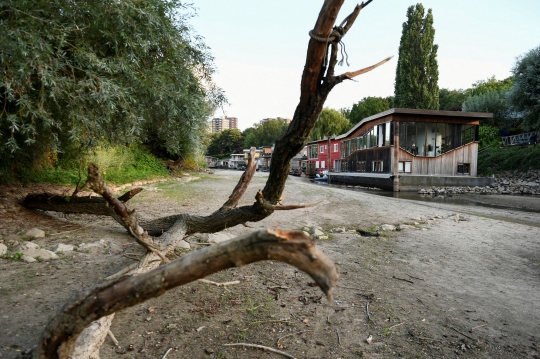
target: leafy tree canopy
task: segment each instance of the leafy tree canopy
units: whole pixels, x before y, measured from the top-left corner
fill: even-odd
[[[484,94],[488,92],[495,91],[507,91],[512,87],[513,83],[513,78],[509,77],[503,80],[496,80],[494,76],[486,80],[480,80],[474,83],[470,88],[466,90],[466,96],[475,96]]]
[[[481,120],[481,125],[494,126],[500,129],[507,128],[512,125],[512,119],[511,112],[506,99],[506,90],[494,90],[479,95],[468,97],[461,107],[464,112],[489,112],[493,113],[493,119],[487,120]]]
[[[186,156],[200,149],[207,118],[215,106],[225,100],[223,94],[212,82],[213,60],[204,44],[188,24],[193,9],[179,0],[94,0],[84,1],[62,0],[5,0],[0,3],[0,109],[0,156],[52,153],[76,148],[84,150],[99,144],[148,142],[161,146],[170,154]]]
[[[433,16],[430,8],[424,18],[424,7],[420,3],[415,6],[410,6],[407,11],[407,20],[403,25],[402,34],[399,49],[399,56],[397,66],[395,84],[395,106],[401,108],[426,109],[439,109],[438,68],[437,57],[438,45],[434,45],[435,30],[433,26]]]
[[[227,129],[218,133],[212,134],[211,141],[210,145],[208,146],[207,153],[209,155],[227,154],[234,153],[242,153],[243,149],[244,140],[245,140],[241,132],[237,129]]]
[[[351,128],[351,124],[349,120],[340,112],[334,109],[324,108],[321,113],[310,135],[310,141],[323,139],[330,136],[337,135],[344,133]]]
[[[380,97],[370,97],[372,96],[364,98],[357,103],[353,105],[348,118],[353,125],[356,124],[365,118],[373,115],[390,109],[394,107],[394,97],[392,96],[384,98]]]
[[[514,76],[514,84],[509,94],[509,101],[513,109],[519,112],[523,120],[523,127],[527,130],[540,130],[540,46],[539,46],[518,59],[518,60],[512,71]]]
[[[456,111],[462,111],[462,106],[463,102],[467,99],[467,91],[461,89],[453,90],[443,88],[439,90],[439,110]]]
[[[286,121],[282,119],[269,119],[260,124],[256,124],[253,126],[253,130],[245,131],[246,135],[244,143],[244,148],[267,146],[275,144],[276,140],[284,134],[287,129],[288,125]]]

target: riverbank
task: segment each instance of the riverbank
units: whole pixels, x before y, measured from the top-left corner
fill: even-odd
[[[320,227],[328,239],[317,241],[317,245],[337,263],[340,279],[331,304],[325,302],[319,289],[312,286],[313,280],[289,266],[274,262],[263,262],[218,273],[207,278],[217,282],[238,280],[241,284],[220,288],[197,282],[175,289],[160,297],[117,314],[112,329],[120,344],[120,349],[107,339],[101,350],[101,358],[117,358],[119,353],[140,357],[161,357],[170,348],[169,358],[278,358],[282,356],[258,350],[224,345],[242,342],[272,347],[302,358],[384,358],[405,357],[530,358],[540,355],[540,287],[537,279],[540,272],[540,228],[533,223],[540,223],[540,213],[494,207],[457,205],[443,202],[421,202],[328,186],[315,185],[291,176],[286,183],[284,205],[322,201],[318,206],[291,211],[277,211],[265,220],[249,224],[252,228],[237,226],[223,231],[230,237],[269,227],[291,230]],[[115,222],[108,218],[77,215],[62,216],[29,211],[20,206],[19,198],[32,187],[0,193],[0,203],[5,211],[0,218],[0,235],[5,244],[25,240],[21,235],[31,227],[41,227],[47,236],[34,241],[48,249],[60,242],[75,245],[105,243],[95,249],[61,254],[58,260],[31,264],[0,258],[0,344],[2,359],[17,357],[18,353],[34,346],[43,326],[72,294],[90,286],[133,262],[130,258],[143,253]],[[188,182],[174,181],[142,185],[145,189],[129,203],[142,217],[153,218],[181,212],[208,214],[219,208],[227,199],[242,172],[225,170]],[[257,190],[263,187],[268,173],[256,173],[252,184],[239,205],[252,204]],[[402,231],[382,231],[384,224],[401,227]],[[190,251],[206,245],[193,239]],[[363,236],[357,230],[375,234],[379,236]],[[365,341],[371,335],[371,345]]]

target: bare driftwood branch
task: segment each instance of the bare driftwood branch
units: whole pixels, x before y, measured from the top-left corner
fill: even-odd
[[[248,162],[247,167],[229,198],[225,204],[220,208],[218,212],[225,212],[230,210],[236,207],[239,201],[247,189],[252,180],[254,174],[256,170],[255,159],[256,151],[256,147],[251,147],[250,152],[250,156]]]
[[[379,62],[371,66],[352,72],[347,72],[343,74],[338,76],[337,79],[340,83],[341,82],[346,79],[351,79],[355,77],[373,70],[374,69],[382,65],[387,62],[394,57],[390,56]]]
[[[334,29],[336,19],[344,0],[325,0],[315,24],[311,32],[301,84],[301,95],[291,123],[282,137],[276,141],[268,180],[263,190],[258,192],[252,205],[238,207],[239,200],[253,177],[254,165],[252,161],[229,199],[219,210],[207,216],[197,216],[183,213],[150,221],[137,220],[122,201],[114,197],[101,180],[97,167],[90,167],[87,185],[105,198],[100,200],[100,214],[110,215],[126,228],[135,239],[149,251],[137,266],[123,276],[102,284],[80,295],[65,307],[47,326],[38,347],[38,358],[69,358],[74,351],[73,358],[81,358],[87,353],[95,353],[103,341],[115,312],[162,294],[169,289],[204,277],[223,269],[268,259],[274,259],[289,263],[310,274],[330,299],[338,275],[334,265],[316,248],[312,239],[302,233],[273,230],[261,231],[197,251],[158,268],[162,260],[167,261],[161,251],[170,251],[178,241],[193,233],[212,233],[241,224],[262,220],[278,209],[304,208],[311,205],[283,206],[279,204],[289,172],[290,161],[304,146],[323,108],[326,99],[333,87],[346,79],[352,78],[375,68],[388,60],[359,71],[334,76],[339,42],[352,26],[362,8],[369,4],[371,0],[360,5]],[[89,323],[103,329],[83,344],[77,338],[82,331],[85,336]],[[66,203],[45,209],[68,213],[94,213],[72,208],[64,210]],[[73,202],[71,207],[79,207],[85,202],[77,197],[77,203]],[[155,267],[152,271],[136,275]],[[92,209],[94,203],[85,210]],[[45,204],[51,199],[45,198]]]
[[[193,281],[227,268],[236,267],[263,260],[276,260],[288,263],[309,274],[331,301],[333,289],[338,279],[336,266],[317,248],[313,239],[301,232],[276,231],[269,229],[255,232],[189,254],[177,260],[140,275],[122,277],[114,281],[101,284],[81,294],[63,308],[46,327],[40,341],[36,358],[42,359],[67,358],[71,355],[78,334],[91,322],[125,308],[132,306],[163,294],[170,289]]]

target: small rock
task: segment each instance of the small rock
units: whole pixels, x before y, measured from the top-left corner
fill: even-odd
[[[381,230],[386,231],[395,231],[396,229],[396,227],[392,225],[388,224],[384,224],[381,226]]]
[[[29,230],[25,233],[26,238],[27,237],[36,238],[43,238],[45,237],[45,233],[44,231],[37,228],[33,228]]]
[[[410,225],[404,224],[400,224],[399,227],[401,230],[408,229],[414,229],[415,227]]]
[[[69,252],[74,250],[74,245],[59,243],[53,247],[52,251],[56,253],[61,252]]]
[[[197,327],[196,331],[199,332],[206,327],[204,326],[202,326],[198,328]]]
[[[167,329],[175,329],[177,328],[177,324],[169,324],[167,327]]]
[[[32,242],[23,242],[14,248],[14,251],[17,252],[23,252],[27,250],[39,249],[39,245],[36,244]]]
[[[230,234],[223,232],[217,232],[219,233],[214,233],[209,235],[208,238],[208,243],[215,243],[215,244],[223,242],[229,240],[233,238]]]
[[[1,243],[0,244],[0,256],[5,255],[7,252],[7,246]]]
[[[21,261],[22,260],[28,263],[32,263],[38,261],[34,258],[26,255],[24,255],[21,257]]]
[[[309,232],[305,231],[303,231],[304,234],[308,236],[311,236]]]
[[[175,248],[184,249],[189,249],[191,248],[190,244],[186,241],[185,240],[181,240],[176,243]]]
[[[205,351],[204,352],[209,355],[214,353],[214,350],[212,349],[207,348],[203,350]]]
[[[325,235],[321,235],[316,237],[318,238],[316,239],[325,240],[329,239],[329,237]]]
[[[324,233],[320,227],[315,228],[315,227],[310,231],[311,235],[312,235],[317,238],[324,235]]]
[[[367,344],[371,344],[373,339],[372,335],[369,335],[367,339],[366,337],[366,342]]]
[[[48,250],[42,249],[28,249],[21,252],[26,256],[33,257],[31,258],[46,260],[56,259],[59,257],[53,252]]]
[[[107,242],[103,239],[100,240],[95,242],[89,243],[82,243],[78,248],[79,251],[88,251],[101,249],[106,247],[107,246]]]

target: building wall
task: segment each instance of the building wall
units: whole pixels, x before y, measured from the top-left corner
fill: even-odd
[[[469,176],[477,176],[478,142],[474,142],[462,146],[436,157],[428,157],[414,156],[400,148],[398,148],[399,154],[398,152],[399,161],[410,161],[412,166],[410,175],[445,175],[452,176],[461,175],[457,172],[459,163],[470,163]],[[407,173],[400,173],[403,175],[407,175]]]

